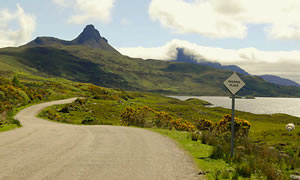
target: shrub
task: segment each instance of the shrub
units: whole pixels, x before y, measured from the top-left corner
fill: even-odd
[[[90,125],[97,124],[97,123],[94,117],[86,116],[84,120],[82,120],[81,124]]]
[[[191,132],[195,130],[195,126],[190,122],[182,119],[183,118],[180,118],[176,120],[171,120],[170,122],[171,126],[175,128],[176,130],[181,131],[187,131]]]
[[[198,119],[195,123],[197,129],[202,131],[205,130],[212,130],[213,126],[213,122],[209,120],[204,119],[200,119],[199,121]]]
[[[155,117],[153,121],[153,123],[156,127],[160,128],[162,127],[167,128],[165,127],[170,127],[170,123],[173,119],[171,115],[169,113],[163,112],[155,112]]]
[[[251,125],[248,121],[243,119],[237,118],[235,116],[235,122],[234,127],[235,137],[246,137],[248,136]],[[223,135],[231,132],[231,120],[232,116],[228,114],[226,115],[224,115],[222,119],[218,122],[215,125],[216,136],[217,135]]]
[[[130,126],[132,125],[141,127],[145,127],[146,123],[149,122],[153,122],[154,115],[155,111],[149,107],[148,106],[144,106],[136,109],[130,108],[132,107],[127,107],[125,111],[121,114],[122,121],[121,122],[123,125]]]
[[[17,76],[14,76],[12,82],[15,87],[20,87],[21,84]]]
[[[0,100],[4,100],[5,96],[5,93],[2,91],[0,91]]]
[[[251,173],[252,171],[250,166],[249,163],[245,162],[241,163],[243,164],[238,165],[236,170],[238,174],[244,177],[250,177],[251,175]]]

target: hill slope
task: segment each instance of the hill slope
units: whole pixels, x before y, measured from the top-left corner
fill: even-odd
[[[258,76],[264,79],[266,81],[271,83],[280,85],[285,86],[291,86],[300,87],[300,85],[296,82],[285,78],[277,77],[279,76],[269,75],[260,75],[262,76]]]
[[[25,71],[36,75],[45,76],[60,77],[75,81],[86,82],[90,82],[101,86],[131,90],[154,92],[166,94],[195,95],[229,95],[223,84],[224,80],[228,78],[232,73],[232,71],[213,68],[202,65],[152,60],[146,60],[130,58],[122,55],[115,50],[106,47],[111,47],[100,35],[98,31],[88,26],[79,37],[72,41],[65,41],[54,38],[42,38],[43,42],[36,42],[38,38],[24,46],[17,48],[8,48],[0,49],[0,70],[5,71]],[[261,78],[249,76],[241,75],[241,78],[246,82],[246,86],[240,91],[239,95],[264,96],[296,96],[300,97],[300,88],[294,87],[284,87],[268,83]]]

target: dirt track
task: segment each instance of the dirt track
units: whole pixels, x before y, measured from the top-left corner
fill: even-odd
[[[35,117],[40,110],[50,105],[66,103],[73,101],[75,99],[69,99],[36,105],[25,109],[18,113],[16,118],[20,120],[23,127],[8,132],[0,133],[0,179],[28,179],[32,180],[49,179],[68,179],[72,180],[81,179],[92,179],[111,180],[118,179],[122,180],[143,179],[155,180],[162,179],[198,179],[197,171],[192,161],[183,151],[176,147],[175,143],[167,138],[155,133],[142,129],[136,128],[105,126],[79,126],[56,123],[40,119]]]

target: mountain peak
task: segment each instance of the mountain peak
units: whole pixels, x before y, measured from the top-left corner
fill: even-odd
[[[111,46],[109,44],[106,38],[102,37],[97,29],[95,29],[94,25],[90,24],[85,27],[78,37],[71,41],[67,41],[52,37],[38,37],[34,40],[25,45],[26,46],[36,47],[39,46],[69,46],[76,45],[87,46],[87,47],[100,49],[113,52],[119,53],[118,51]]]
[[[111,51],[117,52],[114,48],[109,45],[107,39],[101,36],[99,32],[94,26],[95,25],[89,24],[91,25],[87,25],[77,38],[72,41],[72,44],[85,45],[94,48],[98,48],[106,50]]]
[[[95,29],[94,25],[87,25],[84,29],[83,31],[76,39],[79,44],[83,44],[88,41],[92,40],[98,42],[100,42],[101,38],[101,36],[98,30],[96,29]]]

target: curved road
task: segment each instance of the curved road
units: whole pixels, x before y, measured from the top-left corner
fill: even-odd
[[[71,99],[49,102],[28,107],[17,114],[16,118],[21,121],[23,127],[8,132],[0,133],[0,179],[27,179],[34,180],[49,179],[53,180],[62,179],[68,179],[72,180],[81,179],[121,180],[146,179],[152,180],[165,179],[198,179],[197,170],[192,160],[169,139],[158,134],[142,129],[136,128],[105,126],[80,126],[56,123],[40,119],[35,116],[44,108],[51,105],[69,103],[75,100]]]

